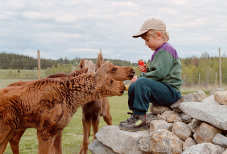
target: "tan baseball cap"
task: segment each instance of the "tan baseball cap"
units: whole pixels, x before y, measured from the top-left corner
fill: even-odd
[[[140,30],[137,34],[133,35],[134,38],[141,37],[141,35],[145,34],[147,32],[152,29],[155,30],[166,31],[166,26],[164,22],[160,20],[155,18],[151,18],[151,19],[146,20],[142,26]]]

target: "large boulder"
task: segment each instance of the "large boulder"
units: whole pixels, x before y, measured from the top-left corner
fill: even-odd
[[[138,141],[138,145],[142,151],[154,154],[181,154],[182,152],[183,146],[183,142],[175,135],[171,132],[167,130],[163,129],[159,129],[161,130],[158,130],[151,132],[150,136],[140,138]]]
[[[223,130],[227,130],[227,106],[217,104],[213,103],[197,102],[184,102],[180,104],[180,109],[185,113],[191,116],[196,119],[207,122],[218,128],[222,129]]]
[[[149,136],[149,132],[147,131],[142,131],[132,132],[124,131],[120,130],[118,126],[106,126],[102,128],[101,128],[97,134],[96,132],[96,137],[98,141],[102,143],[104,145],[110,148],[116,153],[123,154],[121,153],[128,154],[142,154],[142,153],[137,146],[137,140],[142,137],[147,136]]]
[[[209,143],[204,143],[200,144],[194,145],[186,149],[182,154],[222,154],[222,153],[224,150],[224,148],[220,147],[220,146]]]

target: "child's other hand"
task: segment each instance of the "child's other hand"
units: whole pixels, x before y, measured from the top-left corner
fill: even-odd
[[[141,66],[143,65],[138,65],[138,69],[142,72],[146,72],[147,68],[146,69],[146,65]]]

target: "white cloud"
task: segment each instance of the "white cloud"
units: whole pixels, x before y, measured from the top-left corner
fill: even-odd
[[[116,2],[112,2],[112,6],[117,7],[137,7],[137,4],[133,2],[129,1],[120,1]]]
[[[22,15],[26,18],[37,20],[46,20],[51,19],[54,17],[51,15],[45,14],[40,12],[30,11],[25,11],[27,12],[23,12]]]
[[[188,0],[170,0],[171,2],[177,5],[183,5],[188,4]],[[190,1],[189,0],[189,2],[190,2]]]
[[[227,30],[227,9],[226,11],[227,3],[223,0],[216,1],[212,0],[203,0],[199,1],[195,0],[166,0],[162,1],[150,0],[128,0],[124,1],[120,0],[99,0],[95,1],[89,0],[66,0],[62,1],[54,0],[49,1],[43,0],[36,1],[24,0],[8,0],[0,4],[0,34],[0,51],[7,49],[7,52],[19,52],[23,54],[28,54],[39,48],[43,51],[43,56],[56,58],[68,56],[68,58],[79,57],[95,57],[101,47],[105,56],[113,58],[130,59],[135,61],[140,58],[145,59],[149,59],[152,53],[144,44],[143,40],[137,39],[132,39],[131,35],[138,31],[144,20],[150,17],[160,18],[166,22],[168,30],[170,34],[170,43],[174,45],[179,51],[181,56],[189,56],[194,54],[201,55],[205,48],[206,51],[212,53],[214,49],[220,47],[227,51],[227,38],[226,34]]]
[[[98,52],[99,50],[100,49],[88,48],[71,48],[73,49],[69,49],[67,52],[73,53],[78,52]]]

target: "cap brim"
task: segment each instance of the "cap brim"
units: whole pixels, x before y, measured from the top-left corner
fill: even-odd
[[[140,37],[148,31],[149,30],[143,30],[145,31],[141,31],[131,37],[137,38]]]

